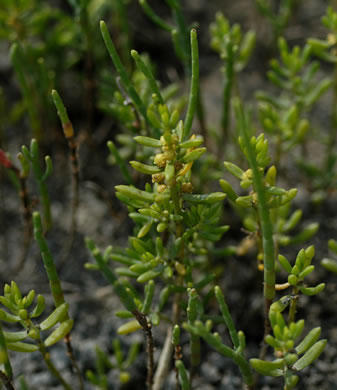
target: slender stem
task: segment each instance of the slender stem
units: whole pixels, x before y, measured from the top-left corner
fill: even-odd
[[[275,256],[273,236],[273,228],[268,208],[266,203],[264,187],[262,176],[257,163],[255,154],[254,154],[247,131],[249,126],[247,117],[243,110],[241,103],[237,100],[236,109],[238,121],[238,124],[243,141],[247,150],[247,158],[253,173],[253,183],[254,189],[257,195],[258,203],[258,212],[261,225],[263,250],[264,252],[264,296],[268,304],[275,296]]]
[[[236,111],[239,129],[245,146],[247,151],[247,158],[253,173],[253,183],[254,189],[257,195],[259,220],[261,225],[262,237],[264,269],[264,288],[265,310],[264,333],[264,337],[270,333],[271,327],[268,314],[270,306],[275,295],[275,254],[273,236],[273,228],[268,207],[266,203],[263,179],[256,160],[255,152],[253,151],[247,131],[249,126],[247,116],[243,109],[241,102],[236,99]],[[260,354],[265,354],[265,345],[264,343]]]
[[[79,182],[80,184],[79,170],[78,149],[74,131],[73,126],[69,118],[65,107],[61,98],[56,90],[52,90],[52,97],[62,124],[64,135],[67,141],[70,152],[70,157],[72,169],[72,198],[71,221],[71,225],[70,230],[69,237],[65,246],[64,253],[60,261],[59,265],[59,269],[61,269],[68,257],[71,251],[77,228],[77,223],[76,218],[79,202]]]
[[[1,370],[0,371],[0,382],[5,386],[7,390],[15,390],[15,388],[12,382],[6,374]]]
[[[229,129],[230,125],[230,114],[231,98],[233,86],[234,72],[234,55],[233,46],[231,42],[227,46],[227,51],[226,72],[226,76],[223,97],[223,113],[222,120],[223,136],[224,142],[228,142]]]
[[[140,70],[147,78],[149,82],[149,85],[152,90],[153,93],[157,95],[159,100],[160,104],[164,104],[164,101],[162,97],[156,81],[152,72],[150,68],[143,60],[136,50],[131,50],[131,55],[136,63],[137,66]]]
[[[144,332],[146,336],[147,342],[147,388],[148,390],[152,390],[153,388],[154,363],[154,355],[153,357],[154,350],[154,346],[152,334],[152,328],[151,324],[147,320],[146,315],[135,309],[132,313],[135,317],[140,325],[141,325]]]
[[[38,212],[33,212],[34,237],[37,242],[40,249],[41,254],[45,269],[47,273],[48,278],[55,306],[57,307],[65,302],[62,288],[60,280],[55,266],[53,257],[50,251],[46,240],[43,235],[42,231],[42,227],[40,215]]]
[[[184,124],[184,130],[182,139],[185,140],[189,135],[191,128],[198,101],[199,81],[199,59],[198,48],[197,33],[195,29],[192,29],[190,34],[191,42],[191,63],[192,71],[191,80],[190,93],[188,107],[186,116]]]
[[[45,230],[48,231],[51,229],[52,224],[52,220],[50,202],[49,196],[46,184],[44,180],[38,180],[39,191],[41,196],[42,207]]]
[[[289,326],[292,322],[295,322],[295,318],[297,306],[297,299],[291,299],[288,318],[288,322]],[[294,287],[292,293],[295,297],[299,292],[299,288],[295,286]]]
[[[154,12],[147,2],[147,0],[139,0],[139,3],[142,7],[146,15],[156,24],[163,29],[169,32],[170,32],[175,28],[173,27],[167,23]]]
[[[42,342],[39,345],[39,349],[46,364],[49,370],[55,378],[57,378],[64,388],[64,389],[69,390],[73,390],[71,386],[67,383],[52,362],[50,358],[50,355],[45,347]]]
[[[30,208],[30,201],[27,188],[26,182],[26,178],[20,176],[20,193],[19,193],[23,208],[24,224],[24,241],[23,252],[20,260],[16,269],[20,271],[23,266],[28,253],[32,237],[33,230],[32,227],[32,216]]]
[[[172,9],[176,22],[178,29],[178,43],[180,47],[182,55],[182,59],[184,63],[185,71],[186,75],[191,75],[191,68],[190,59],[191,57],[189,49],[188,33],[188,29],[185,22],[184,16],[181,5],[181,0],[166,0]]]
[[[77,363],[74,355],[73,350],[71,343],[71,334],[69,333],[65,336],[64,340],[67,350],[67,354],[71,362],[73,369],[77,376],[79,382],[79,386],[80,390],[84,390],[84,384],[83,379],[81,374],[80,369]]]
[[[230,337],[235,348],[235,349],[239,348],[239,344],[240,346],[238,335],[231,315],[227,305],[223,294],[221,290],[217,285],[215,288],[215,295],[216,297],[221,311],[230,335]]]
[[[147,122],[146,109],[141,99],[132,84],[120,59],[118,54],[112,41],[106,25],[104,21],[101,21],[100,24],[101,31],[105,44],[110,55],[112,61],[115,67],[121,78],[121,80],[128,94],[132,100],[136,108],[137,108]]]
[[[42,233],[42,229],[40,216],[38,212],[33,213],[34,234],[35,238],[39,246],[46,271],[48,277],[55,306],[57,307],[65,302],[63,292],[62,286],[55,266],[53,258],[46,241]],[[84,389],[84,386],[80,370],[77,364],[72,350],[70,334],[68,334],[64,339],[71,362],[78,378],[81,390]],[[69,317],[68,312],[62,320],[68,319]]]

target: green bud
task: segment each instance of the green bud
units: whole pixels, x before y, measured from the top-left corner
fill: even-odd
[[[278,359],[271,362],[253,358],[255,359],[249,359],[251,365],[254,369],[254,370],[263,375],[267,376],[271,376],[275,377],[284,375],[283,374],[283,368],[284,364],[283,359]]]
[[[226,180],[222,179],[221,178],[219,182],[221,187],[224,192],[232,202],[235,202],[238,196],[230,184]]]
[[[141,274],[147,271],[151,268],[151,266],[150,262],[146,263],[137,263],[130,266],[130,270],[133,272],[140,274]]]
[[[292,274],[291,273],[288,277],[288,283],[292,286],[296,286],[298,282],[298,280],[297,276],[296,276]]]
[[[252,207],[253,202],[253,198],[252,195],[247,195],[249,196],[241,196],[236,198],[236,204],[241,207],[244,208]]]
[[[18,314],[22,320],[26,320],[28,317],[28,313],[26,309],[23,309],[19,310]]]
[[[272,335],[267,335],[265,338],[265,342],[269,345],[275,349],[281,348],[280,347],[281,345],[279,341],[275,339]]]
[[[291,273],[292,272],[292,268],[289,262],[286,258],[286,257],[280,254],[279,253],[278,259],[282,267],[287,273]]]
[[[121,371],[119,375],[119,379],[122,384],[125,384],[129,382],[131,378],[130,372],[129,374],[127,371]]]
[[[224,162],[224,165],[227,170],[233,175],[239,179],[241,179],[244,174],[244,171],[236,165],[230,162]]]
[[[192,162],[199,158],[205,153],[207,149],[205,148],[196,148],[190,152],[186,153],[184,157],[180,160],[184,163],[187,163]]]
[[[333,252],[337,254],[337,241],[333,239],[330,239],[328,242],[329,249],[333,251]]]
[[[141,329],[141,325],[139,324],[137,320],[134,319],[124,324],[118,328],[117,333],[120,335],[124,335],[135,332],[136,331],[140,329]]]
[[[33,290],[31,290],[26,297],[26,299],[24,305],[25,308],[29,307],[32,303],[34,299],[35,295],[35,291]]]
[[[49,329],[55,325],[59,322],[61,322],[66,316],[68,312],[69,306],[69,304],[65,303],[63,303],[54,310],[40,325],[40,329],[43,331]]]
[[[142,136],[138,136],[134,137],[134,139],[137,143],[141,144],[141,145],[155,148],[159,148],[162,146],[160,140],[148,137]],[[154,126],[160,128],[160,124],[159,122],[159,126]]]
[[[326,339],[317,342],[294,364],[293,369],[295,369],[299,371],[310,365],[314,360],[316,360],[323,351],[327,343]]]
[[[289,218],[283,226],[282,231],[282,233],[286,233],[290,231],[295,228],[298,224],[302,217],[302,210],[296,210]]]
[[[34,344],[30,344],[22,342],[14,342],[16,343],[11,343],[7,344],[7,348],[12,351],[28,353],[34,352],[38,350],[38,346]]]
[[[166,222],[160,222],[157,226],[157,232],[160,233],[161,233],[167,229],[168,225]]]
[[[14,332],[7,332],[3,331],[3,334],[5,338],[5,340],[7,344],[10,343],[21,341],[27,338],[27,332],[25,329],[24,331]]]
[[[286,363],[288,367],[291,367],[298,359],[298,355],[293,353],[287,353],[284,360],[285,360]]]
[[[44,342],[44,346],[49,347],[53,345],[64,338],[71,330],[73,326],[74,321],[72,319],[68,319],[68,320],[62,322],[49,336]]]
[[[295,349],[298,354],[302,354],[309,350],[309,349],[319,338],[321,333],[321,329],[320,327],[316,327],[310,331],[302,341]]]
[[[21,321],[21,317],[16,315],[11,314],[1,309],[0,310],[0,320],[11,323],[15,323]]]
[[[142,226],[142,227],[139,231],[137,235],[137,238],[142,238],[150,231],[152,224],[152,219],[151,221]]]
[[[317,294],[324,290],[325,286],[325,283],[321,283],[315,287],[300,287],[300,291],[304,294],[310,296],[316,295]]]
[[[119,186],[115,186],[116,191],[131,198],[132,199],[138,200],[150,203],[155,201],[155,194],[140,190],[136,188],[130,186],[122,185],[117,185]]]
[[[337,261],[327,258],[323,258],[321,262],[321,265],[326,269],[331,272],[337,273]]]
[[[315,270],[315,266],[311,265],[307,267],[299,274],[299,278],[302,279],[302,280],[312,272]]]
[[[150,280],[146,286],[145,287],[145,295],[144,302],[142,308],[142,313],[147,314],[149,313],[153,298],[155,289],[155,285],[153,280]]]
[[[149,165],[143,164],[137,161],[129,161],[130,165],[136,170],[142,173],[151,175],[156,174],[162,171],[162,169],[154,165]]]
[[[28,332],[28,336],[33,339],[35,340],[39,340],[40,338],[40,333],[38,329],[37,328],[33,328]]]
[[[184,200],[192,203],[207,204],[211,204],[222,201],[226,196],[227,195],[221,192],[213,192],[215,193],[201,195],[195,194],[183,194],[182,197]]]
[[[180,143],[179,146],[184,149],[188,149],[192,148],[197,147],[203,143],[204,141],[202,137],[195,137],[197,138],[190,139]]]
[[[171,163],[167,163],[165,167],[165,181],[167,185],[172,186],[174,183],[175,175],[175,171],[174,164]]]
[[[36,306],[30,314],[31,319],[32,318],[39,317],[43,312],[45,308],[45,300],[43,296],[39,294],[37,297],[37,304]]]
[[[160,275],[162,271],[149,270],[142,274],[143,275],[138,276],[137,281],[140,283],[144,283],[149,281],[150,280],[155,278]]]
[[[177,325],[176,324],[173,328],[172,335],[172,341],[173,345],[178,346],[180,343],[180,327]]]
[[[169,127],[172,129],[174,129],[177,125],[179,121],[180,114],[178,110],[174,110],[171,115],[170,118],[169,123]]]

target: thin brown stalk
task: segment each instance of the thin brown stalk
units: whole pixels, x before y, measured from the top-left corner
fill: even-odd
[[[12,382],[8,376],[1,370],[0,371],[0,382],[5,386],[7,390],[15,390],[15,388]]]
[[[147,320],[146,315],[135,309],[132,313],[135,317],[138,322],[141,326],[145,334],[147,342],[147,379],[146,381],[148,390],[152,390],[153,388],[154,363],[154,346],[152,334],[152,325]]]
[[[19,173],[20,190],[19,194],[22,204],[23,208],[24,226],[24,235],[23,250],[19,261],[16,267],[15,272],[22,270],[30,247],[33,236],[32,216],[30,206],[30,201],[28,192],[26,184],[26,178],[20,176]]]
[[[67,350],[67,354],[72,364],[73,371],[74,371],[77,376],[79,383],[79,388],[80,390],[84,390],[84,385],[82,376],[78,365],[74,356],[73,349],[71,343],[71,335],[69,332],[68,334],[64,339],[64,341],[66,345]]]

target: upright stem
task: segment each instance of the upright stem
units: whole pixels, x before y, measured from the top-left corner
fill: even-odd
[[[290,303],[289,313],[288,318],[288,322],[289,326],[292,322],[295,322],[295,318],[297,305],[297,299],[292,299]],[[293,289],[292,294],[296,296],[299,292],[298,286],[297,288],[296,285]]]
[[[226,72],[226,76],[224,89],[223,100],[223,114],[222,119],[223,137],[225,144],[227,141],[229,133],[230,119],[230,107],[232,91],[233,87],[234,69],[234,57],[233,46],[230,42],[227,46],[227,53]]]
[[[15,388],[12,382],[6,374],[1,370],[0,371],[0,382],[5,386],[7,390],[15,390]]]
[[[32,217],[30,207],[30,201],[27,189],[26,182],[26,177],[20,177],[20,193],[19,193],[23,207],[24,223],[24,241],[23,252],[20,260],[16,269],[20,271],[24,264],[31,242],[33,229],[32,228]]]
[[[192,71],[191,80],[190,93],[188,107],[186,116],[184,124],[184,128],[183,139],[184,140],[188,138],[192,124],[194,115],[198,104],[199,88],[199,59],[198,48],[197,33],[195,29],[191,29],[191,67]]]
[[[53,258],[46,241],[42,233],[42,228],[40,214],[36,211],[33,215],[34,231],[35,238],[38,244],[47,274],[49,281],[52,294],[55,306],[57,307],[65,302],[61,282],[58,275],[54,262]],[[70,339],[70,334],[68,334],[64,340],[66,344],[67,350],[74,369],[78,378],[80,389],[84,389],[84,386],[80,370],[78,366],[74,357]],[[68,312],[62,320],[69,319]]]
[[[139,324],[141,325],[144,332],[146,336],[147,342],[147,388],[148,390],[152,390],[153,388],[154,363],[154,359],[153,354],[154,350],[154,346],[152,334],[152,328],[151,324],[147,321],[146,316],[146,315],[135,309],[132,313],[135,317]]]
[[[39,345],[39,349],[46,364],[49,370],[59,381],[66,390],[73,390],[71,386],[67,383],[52,362],[50,358],[50,355],[46,349],[42,342]]]
[[[238,101],[236,101],[236,111],[238,120],[238,124],[247,153],[247,158],[253,173],[253,183],[254,189],[257,195],[259,220],[261,224],[262,237],[262,241],[264,256],[264,287],[265,309],[265,336],[270,332],[270,327],[268,315],[270,306],[275,295],[275,256],[273,236],[273,228],[268,208],[266,202],[264,185],[262,175],[257,163],[255,153],[250,143],[248,132],[249,125],[247,116],[243,109],[242,104]]]

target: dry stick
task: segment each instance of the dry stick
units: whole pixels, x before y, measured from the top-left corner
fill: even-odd
[[[58,114],[62,124],[64,135],[67,141],[71,156],[70,156],[72,168],[72,200],[71,223],[70,232],[68,240],[65,246],[64,254],[61,259],[58,268],[61,269],[66,262],[70,254],[74,241],[77,229],[77,223],[76,218],[79,202],[79,186],[80,180],[79,175],[79,171],[78,150],[77,143],[75,138],[73,126],[69,118],[65,107],[57,91],[53,89],[52,94],[53,100],[58,112]]]
[[[153,383],[154,363],[154,359],[153,354],[154,350],[154,346],[152,334],[152,325],[147,320],[146,315],[137,310],[135,310],[131,312],[135,317],[139,324],[141,325],[144,332],[146,336],[147,342],[147,382],[146,380],[148,390],[152,390],[153,388]]]
[[[57,307],[65,302],[61,283],[55,266],[53,258],[46,241],[42,233],[42,227],[40,214],[38,212],[34,212],[33,215],[34,235],[39,247],[43,261],[50,285],[51,290],[55,306]],[[79,389],[84,390],[84,385],[80,370],[74,357],[71,342],[70,333],[67,338],[65,336],[64,341],[66,345],[68,354],[72,363],[73,368],[78,378],[79,384]],[[69,319],[68,312],[64,318],[64,320]]]
[[[15,390],[15,388],[12,382],[6,374],[1,370],[0,371],[0,379],[1,383],[5,386],[7,390]]]

